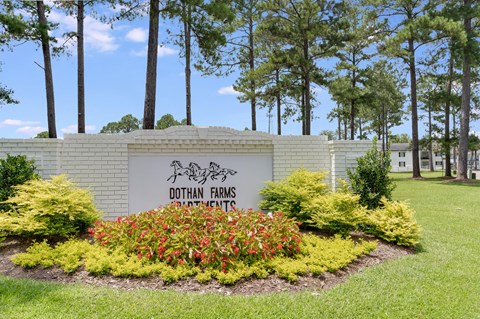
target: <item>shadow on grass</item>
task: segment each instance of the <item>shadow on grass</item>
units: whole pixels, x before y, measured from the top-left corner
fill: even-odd
[[[433,177],[427,176],[423,176],[419,178],[412,178],[411,174],[407,175],[404,173],[393,173],[391,176],[393,182],[397,182],[409,180],[413,181],[422,182],[434,182],[438,184],[453,186],[479,187],[480,187],[480,180],[469,179],[461,181],[455,179],[455,177],[437,176]]]
[[[428,252],[426,248],[420,243],[418,244],[414,247],[414,252],[415,254],[419,254]]]
[[[10,307],[14,305],[29,304],[34,304],[38,302],[42,302],[47,299],[53,293],[58,294],[58,291],[65,288],[60,284],[45,283],[40,281],[36,281],[29,279],[10,278],[2,275],[0,275],[0,300],[6,298],[2,303],[8,303]]]

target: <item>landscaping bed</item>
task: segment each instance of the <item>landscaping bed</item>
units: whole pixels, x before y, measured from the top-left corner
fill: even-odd
[[[348,266],[333,273],[327,272],[319,276],[300,276],[297,282],[291,283],[275,275],[271,275],[264,279],[249,278],[241,280],[234,285],[223,285],[214,280],[207,283],[202,284],[193,278],[186,279],[167,284],[160,278],[155,276],[144,278],[122,278],[110,276],[93,276],[83,269],[73,273],[68,274],[58,267],[45,268],[37,267],[29,269],[14,265],[10,259],[13,255],[24,252],[31,242],[18,237],[8,237],[0,246],[0,274],[13,277],[52,281],[64,283],[81,283],[130,290],[142,288],[149,289],[184,291],[205,293],[236,294],[252,295],[256,294],[282,292],[319,291],[328,289],[345,281],[350,275],[360,272],[367,267],[379,264],[383,262],[413,253],[412,248],[403,247],[379,241],[376,249],[368,255],[361,257]]]

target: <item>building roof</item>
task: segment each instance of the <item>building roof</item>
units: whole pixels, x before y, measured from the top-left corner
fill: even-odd
[[[390,146],[390,151],[407,151],[411,150],[411,148],[410,143],[392,143]]]

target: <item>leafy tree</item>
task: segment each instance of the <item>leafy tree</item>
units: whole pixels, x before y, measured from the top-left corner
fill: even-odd
[[[162,14],[171,19],[178,19],[182,27],[180,34],[174,36],[174,42],[182,48],[182,54],[184,58],[185,66],[186,116],[187,125],[192,125],[191,112],[191,62],[195,44],[198,48],[199,54],[198,59],[216,61],[219,59],[217,49],[220,46],[224,45],[226,41],[220,24],[228,23],[233,17],[226,1],[222,0],[206,1],[200,0],[168,0]]]
[[[14,91],[5,86],[0,83],[0,106],[7,104],[17,104],[20,102],[16,100],[15,100],[13,96]],[[1,13],[0,15],[0,20],[1,18]],[[0,65],[1,67],[1,63],[0,61]],[[0,67],[0,71],[1,73],[1,69]],[[1,46],[1,41],[0,44]],[[1,22],[0,24],[1,26]]]
[[[390,143],[411,143],[411,139],[409,135],[405,133],[401,133],[403,134],[391,135],[389,138]]]
[[[297,85],[289,69],[288,61],[288,57],[285,51],[278,45],[277,40],[273,37],[269,31],[269,24],[264,21],[256,30],[255,34],[257,41],[257,46],[255,51],[256,63],[257,66],[255,70],[242,73],[235,83],[235,89],[243,95],[239,97],[241,101],[247,101],[249,96],[254,96],[249,93],[251,83],[255,83],[257,88],[254,94],[259,107],[265,107],[269,109],[269,119],[272,115],[272,110],[276,108],[277,128],[277,134],[282,135],[282,122],[286,123],[287,119],[295,114],[295,110],[292,106],[290,94]]]
[[[374,55],[371,49],[373,43],[377,41],[382,27],[373,17],[351,1],[346,1],[348,4],[344,13],[349,25],[344,30],[346,39],[343,44],[335,54],[339,61],[336,67],[338,74],[336,85],[330,87],[333,98],[337,101],[349,106],[349,111],[350,139],[355,140],[355,127],[358,110],[360,108],[367,91],[364,85],[368,74],[368,65],[365,65]]]
[[[255,32],[264,11],[262,4],[265,0],[239,0],[231,2],[231,9],[235,16],[232,22],[225,26],[227,35],[226,45],[216,49],[219,51],[218,60],[202,61],[198,62],[197,67],[206,74],[226,75],[234,72],[237,68],[240,69],[241,78],[246,79],[246,75],[256,69],[256,52],[257,40]],[[246,80],[243,80],[240,86],[238,82],[235,89],[241,93],[238,99],[242,102],[250,101],[251,115],[251,130],[256,132],[256,120],[257,98],[256,94],[258,86],[254,78]]]
[[[412,0],[399,1],[395,0],[386,0],[382,1],[374,0],[367,0],[366,2],[372,5],[372,10],[378,12],[380,16],[389,17],[389,31],[392,35],[381,46],[381,50],[387,55],[401,59],[408,69],[410,78],[411,119],[412,123],[412,149],[413,177],[421,177],[420,171],[419,150],[418,119],[417,84],[417,53],[420,48],[435,41],[444,36],[444,33],[437,31],[443,31],[447,33],[461,35],[461,30],[457,23],[444,17],[437,15],[432,15],[431,12],[436,9],[439,3],[437,0],[422,1]]]
[[[316,62],[321,59],[332,56],[337,50],[339,42],[340,14],[343,8],[341,4],[330,0],[315,1],[307,0],[267,0],[266,7],[269,11],[267,18],[270,22],[270,30],[272,34],[287,50],[293,72],[298,72],[302,87],[301,97],[302,105],[303,135],[310,135],[311,129],[312,99],[311,89],[312,83],[325,84],[325,70],[319,68]]]
[[[472,159],[472,164],[474,169],[477,170],[478,166],[477,156],[477,152],[480,148],[480,139],[477,135],[473,134],[470,134],[469,137],[468,144],[468,148],[470,152],[471,150],[471,154],[470,158]]]
[[[117,122],[110,122],[106,125],[100,130],[100,133],[128,133],[133,131],[138,130],[141,128],[141,121],[139,120],[131,114],[129,114],[124,116]]]
[[[18,155],[14,156],[7,153],[7,158],[0,158],[0,212],[10,210],[11,204],[2,203],[15,194],[14,186],[22,184],[29,180],[38,178],[39,177],[36,172],[36,168],[34,164],[34,160],[28,160],[25,155]]]
[[[320,131],[319,135],[323,135],[328,137],[328,140],[337,140],[337,136],[335,131],[327,130],[324,130]]]
[[[43,1],[2,1],[0,4],[0,22],[5,31],[0,38],[3,43],[10,41],[37,41],[41,46],[45,65],[41,68],[44,69],[47,106],[48,128],[50,138],[56,138],[55,108],[54,93],[53,78],[50,49],[50,42],[56,40],[48,34],[55,26],[47,21],[46,14],[51,8],[45,5]],[[24,12],[28,15],[26,18],[17,11]]]
[[[386,150],[389,143],[388,138],[390,129],[401,124],[405,113],[404,109],[405,95],[403,91],[406,85],[405,81],[401,77],[399,73],[389,64],[384,61],[379,61],[373,65],[366,83],[369,93],[366,97],[368,108],[364,108],[364,119],[370,123],[366,128],[376,132],[377,138],[382,141],[382,150]]]
[[[48,138],[49,136],[48,131],[44,131],[39,133],[33,138]]]
[[[468,154],[468,139],[470,128],[471,96],[471,83],[472,85],[471,73],[472,65],[478,65],[479,61],[478,56],[480,49],[478,38],[480,30],[477,25],[480,18],[480,4],[476,1],[468,0],[464,0],[462,5],[458,8],[463,21],[464,32],[467,34],[467,42],[463,49],[463,62],[462,97],[460,125],[459,148],[458,170],[457,179],[463,180],[467,178]]]
[[[1,105],[10,104],[17,104],[20,102],[19,101],[14,99],[13,96],[14,91],[0,84],[0,107]]]
[[[175,119],[172,114],[165,114],[156,122],[155,129],[165,129],[172,126],[185,125],[187,125],[187,121],[185,118],[180,121],[180,122],[176,120]]]

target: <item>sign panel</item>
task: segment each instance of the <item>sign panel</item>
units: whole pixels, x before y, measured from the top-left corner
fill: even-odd
[[[272,180],[272,155],[246,155],[224,155],[226,156],[192,155],[165,156],[153,155],[129,155],[129,214],[149,210],[176,201],[189,206],[193,206],[203,202],[210,206],[218,206],[227,211],[232,207],[248,209],[249,208],[258,209],[258,203],[261,199],[259,192],[265,185],[265,181]]]

